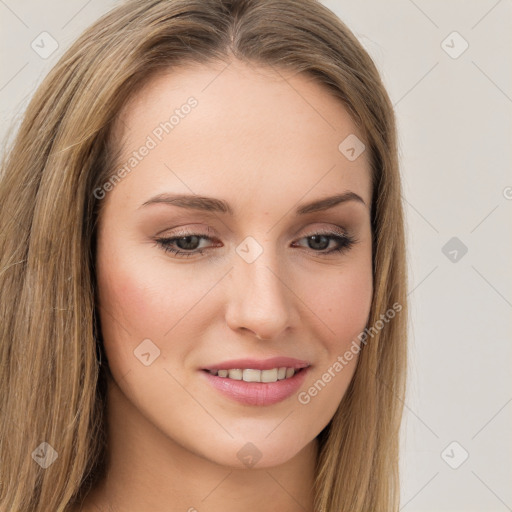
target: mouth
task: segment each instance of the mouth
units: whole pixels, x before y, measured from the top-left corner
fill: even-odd
[[[248,382],[265,383],[272,383],[292,378],[297,374],[304,371],[305,367],[301,368],[285,367],[276,367],[274,368],[261,370],[252,368],[214,369],[207,369],[203,370],[211,375],[225,379]]]
[[[256,368],[231,366],[220,369],[216,368],[202,369],[199,373],[204,375],[205,382],[227,399],[248,406],[270,406],[286,400],[290,398],[299,391],[312,367],[307,362],[294,363],[299,367],[287,366],[281,366],[269,367],[268,361],[258,365],[268,367],[263,369]],[[288,361],[288,364],[295,364]]]

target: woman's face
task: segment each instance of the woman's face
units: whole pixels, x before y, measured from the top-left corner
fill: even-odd
[[[94,194],[105,202],[98,230],[97,272],[101,326],[107,358],[115,382],[133,414],[143,418],[147,427],[164,435],[166,440],[213,462],[232,467],[250,466],[267,467],[284,463],[313,441],[333,416],[353,376],[357,360],[356,339],[366,325],[372,299],[371,190],[368,151],[361,151],[361,135],[341,103],[310,78],[234,62],[229,65],[187,66],[152,79],[122,110],[115,134],[123,151],[116,178]],[[226,369],[215,377],[206,370]],[[343,200],[318,202],[336,195]]]

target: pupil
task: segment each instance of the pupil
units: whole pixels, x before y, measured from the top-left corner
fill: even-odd
[[[310,243],[310,248],[320,249],[324,249],[328,246],[329,242],[326,236],[324,235],[314,235],[310,237],[312,243]],[[324,243],[318,241],[322,238]],[[320,247],[318,245],[319,243]]]
[[[182,237],[177,239],[176,243],[180,249],[188,250],[192,250],[196,248],[197,247],[187,247],[189,246],[186,246],[191,244],[190,239],[196,239],[193,241],[197,242],[198,241],[198,237],[194,235],[190,236],[188,236]],[[183,247],[182,240],[184,243],[185,247]],[[196,245],[192,242],[192,246]]]

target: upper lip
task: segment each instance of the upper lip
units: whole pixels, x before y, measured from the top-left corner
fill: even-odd
[[[274,357],[265,360],[247,359],[239,359],[221,362],[202,369],[205,370],[218,370],[241,369],[251,369],[264,370],[283,367],[299,369],[310,366],[310,362],[288,357]]]

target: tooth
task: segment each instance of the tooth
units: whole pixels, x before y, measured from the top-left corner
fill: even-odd
[[[247,382],[261,382],[261,372],[260,370],[252,369],[247,369],[243,370],[243,380]]]
[[[214,370],[208,370],[210,374],[225,378],[229,378],[235,380],[243,380],[247,382],[255,382],[270,383],[292,377],[296,372],[294,368],[281,367],[266,370],[246,369]]]
[[[276,382],[277,380],[278,368],[273,368],[275,369],[263,370],[261,372],[261,382]]]
[[[230,379],[238,380],[242,380],[243,376],[242,369],[232,369],[228,371],[228,375]]]
[[[286,378],[292,377],[293,376],[295,372],[294,368],[287,368],[286,371]]]

